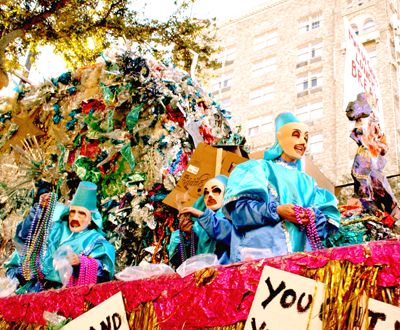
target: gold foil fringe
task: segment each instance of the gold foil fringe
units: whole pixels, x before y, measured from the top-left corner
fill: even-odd
[[[365,266],[361,264],[354,264],[349,261],[342,261],[330,260],[326,266],[318,269],[309,269],[305,271],[305,276],[319,281],[325,283],[325,299],[319,315],[322,319],[324,330],[334,330],[338,329],[355,330],[360,330],[365,315],[366,322],[368,323],[368,299],[371,298],[382,300],[385,302],[393,304],[397,302],[386,297],[394,297],[396,288],[381,288],[377,286],[377,276],[381,266]],[[368,324],[363,324],[364,328],[368,329]]]

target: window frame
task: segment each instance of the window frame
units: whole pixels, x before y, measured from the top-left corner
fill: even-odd
[[[312,154],[323,152],[324,150],[323,141],[324,143],[323,135],[323,131],[319,131],[321,132],[315,132],[311,134],[309,134],[308,146],[307,150],[308,149],[311,155]],[[322,146],[317,149],[319,150],[312,150],[313,147],[311,146],[319,144]],[[321,136],[321,140],[313,141],[314,140],[316,136]]]
[[[234,71],[231,71],[223,74],[221,74],[217,77],[213,79],[211,86],[211,91],[214,92],[218,91],[224,88],[229,87],[233,84],[232,83],[234,76]],[[218,84],[219,84],[219,87],[217,88],[214,87]],[[227,80],[227,75],[230,78],[228,79]],[[225,83],[227,83],[226,87],[225,84]],[[231,78],[230,76],[231,74]]]
[[[304,62],[323,55],[323,40],[321,40],[314,42],[309,42],[305,47],[304,45],[301,47],[297,48],[298,52],[297,56],[297,63]],[[312,55],[315,50],[321,50],[321,53],[314,56]],[[313,46],[320,44],[322,46],[317,48]],[[300,54],[299,55],[300,50],[307,50]],[[303,58],[300,57],[303,56]]]
[[[274,129],[274,124],[273,113],[269,113],[271,114],[263,115],[250,119],[247,120],[247,136],[250,137],[261,134],[273,131]],[[255,133],[251,134],[251,129],[256,129]]]
[[[363,34],[365,34],[373,31],[376,30],[376,26],[375,22],[372,18],[368,18],[363,24],[362,31]],[[373,24],[373,25],[366,27],[366,26],[368,22],[372,22]]]
[[[221,108],[222,109],[226,111],[226,112],[230,112],[231,114],[232,110],[232,107],[231,98],[228,98],[220,100]],[[227,105],[224,105],[224,103],[226,104],[227,101],[228,103]]]
[[[295,115],[299,120],[303,122],[311,120],[318,119],[323,117],[323,99],[319,99],[317,100],[311,101],[301,105],[297,106],[296,106],[294,111]],[[321,112],[321,115],[315,116],[313,116],[313,112],[318,112],[316,111]],[[320,104],[318,103],[322,104],[317,108],[313,108],[316,104]],[[305,111],[299,111],[300,108],[305,109],[307,110]],[[303,119],[304,114],[305,115],[307,116],[306,120],[305,118]]]
[[[377,63],[378,62],[377,57],[377,48],[375,47],[376,48],[372,48],[368,50],[367,51],[368,55],[369,53],[370,60],[370,64],[373,66],[375,66]],[[375,54],[371,57],[371,53]]]
[[[277,43],[278,34],[278,30],[277,29],[273,29],[262,34],[258,35],[253,38],[253,47],[255,51],[257,51]]]
[[[276,71],[276,54],[275,56],[266,58],[263,59],[252,63],[252,78],[256,78],[270,72]],[[255,69],[255,66],[261,64],[258,68]],[[255,74],[255,72],[257,72],[260,71],[262,72]]]
[[[236,45],[230,45],[232,46],[225,47],[223,51],[220,53],[216,55],[216,59],[219,63],[220,61],[222,65],[221,67],[222,67],[226,66],[229,61],[233,61],[229,64],[233,63],[236,57]],[[229,56],[233,54],[233,59],[228,59]],[[232,51],[233,49],[233,53]]]
[[[323,13],[319,13],[308,17],[300,21],[298,21],[298,34],[303,34],[319,28],[323,27]]]
[[[351,27],[356,35],[359,35],[359,29],[358,25],[353,23],[351,26]]]
[[[304,91],[322,86],[323,86],[323,69],[321,68],[316,70],[307,72],[307,73],[296,77],[296,93],[300,93]],[[302,84],[305,85],[306,83],[307,87],[305,88],[303,87],[300,91],[298,87]],[[313,81],[317,80],[317,84],[313,86]],[[300,78],[304,79],[299,84]],[[321,74],[316,76],[312,74],[315,74],[320,73]],[[313,77],[317,77],[317,79],[313,79]],[[307,77],[307,79],[306,79],[303,77]]]
[[[269,84],[271,85],[266,85],[250,91],[249,102],[250,107],[255,106],[266,102],[273,101],[275,98],[275,84]],[[257,99],[260,98],[260,101],[255,102],[256,98]],[[267,94],[269,96],[267,100],[266,98]],[[273,90],[269,90],[269,89],[269,88]]]

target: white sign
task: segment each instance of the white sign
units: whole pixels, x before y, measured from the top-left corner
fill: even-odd
[[[353,102],[356,100],[359,93],[366,92],[370,94],[372,99],[375,103],[374,115],[379,119],[381,128],[383,129],[383,109],[380,88],[377,75],[371,64],[369,55],[361,42],[350,25],[346,17],[344,18],[346,41],[346,53],[344,79],[344,92],[343,109],[346,110],[349,102]]]
[[[400,330],[400,308],[392,305],[390,305],[374,299],[369,299],[368,303],[369,325],[368,329],[381,330]],[[365,325],[365,319],[364,321],[364,325],[360,328],[364,329]]]
[[[324,297],[324,284],[313,280],[286,272],[267,266],[265,266],[263,271],[247,321],[246,320],[245,330],[265,330],[302,329],[306,330],[309,322],[308,330],[321,329],[321,322],[318,316]]]
[[[62,330],[106,330],[129,330],[129,327],[126,316],[125,308],[121,292],[118,293],[106,300],[102,303],[77,318],[63,327]]]

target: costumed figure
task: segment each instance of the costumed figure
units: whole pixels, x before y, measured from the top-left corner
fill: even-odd
[[[316,250],[324,247],[322,243],[327,237],[336,233],[340,224],[340,214],[337,208],[336,198],[327,190],[319,188],[313,178],[301,171],[301,159],[307,149],[308,135],[308,126],[302,123],[291,113],[282,113],[275,119],[276,137],[276,142],[264,155],[264,160],[251,160],[236,166],[230,176],[225,196],[223,211],[227,218],[232,220],[231,257],[232,262],[241,261],[240,249],[262,249],[269,250],[271,256],[277,256],[297,252]]]
[[[229,179],[224,175],[220,175],[204,183],[204,194],[196,201],[192,207],[185,207],[180,210],[178,217],[181,219],[180,224],[180,229],[174,232],[171,237],[171,242],[168,247],[170,255],[173,255],[179,245],[179,250],[177,251],[181,258],[181,262],[196,254],[213,253],[217,255],[220,264],[225,264],[229,262],[229,250],[232,226],[229,220],[223,215],[221,207],[222,207],[226,185]]]
[[[352,121],[356,121],[356,124],[350,136],[357,143],[358,147],[351,173],[354,181],[355,189],[355,197],[360,199],[365,209],[385,211],[391,216],[397,219],[399,210],[397,206],[398,202],[383,171],[386,161],[384,157],[389,148],[386,136],[380,126],[378,118],[374,115],[373,108],[374,103],[368,93],[360,93],[355,102],[350,102],[346,110],[347,117]]]
[[[92,284],[111,280],[114,273],[115,263],[115,249],[105,238],[102,228],[102,218],[96,206],[96,196],[97,186],[90,182],[82,181],[79,185],[69,208],[56,201],[56,193],[43,194],[26,219],[18,225],[14,241],[17,248],[6,265],[6,275],[10,278],[17,278],[21,286],[16,293],[24,293],[37,292],[52,288],[61,288],[61,281],[59,273],[54,267],[53,263],[56,252],[59,248],[69,246],[73,253],[68,254],[68,260],[73,269],[73,273],[68,282],[69,287],[79,285]]]
[[[399,230],[399,225],[395,222],[399,217],[398,202],[383,171],[386,164],[384,156],[389,148],[386,136],[380,125],[379,119],[375,112],[376,108],[374,98],[368,93],[359,93],[356,100],[348,104],[346,114],[349,120],[355,122],[355,126],[349,136],[357,143],[358,147],[352,167],[351,174],[354,181],[354,194],[345,204],[340,206],[342,217],[342,227],[338,233],[328,240],[331,246],[341,246],[361,243],[365,241],[380,240],[395,237]]]

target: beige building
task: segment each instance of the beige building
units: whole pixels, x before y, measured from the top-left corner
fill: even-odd
[[[218,55],[224,66],[214,71],[215,78],[211,83],[212,92],[222,103],[225,108],[229,108],[242,126],[247,140],[253,151],[271,146],[275,140],[274,119],[281,111],[290,111],[310,126],[309,156],[331,182],[337,185],[344,183],[344,176],[350,177],[350,170],[357,148],[356,143],[348,137],[352,127],[343,109],[343,81],[346,51],[343,17],[347,18],[357,32],[370,56],[379,80],[384,111],[385,132],[390,143],[390,149],[386,156],[385,175],[399,174],[400,133],[399,82],[400,49],[395,29],[393,18],[399,9],[399,0],[301,0],[272,0],[247,13],[220,24],[219,35],[224,51]]]

